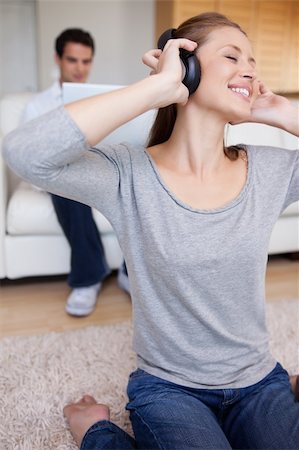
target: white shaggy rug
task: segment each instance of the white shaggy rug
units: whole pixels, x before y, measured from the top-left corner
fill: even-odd
[[[92,393],[99,402],[110,404],[113,422],[128,430],[129,426],[128,414],[125,412],[127,379],[129,374],[135,367],[135,356],[131,349],[132,328],[128,321],[117,325],[95,326],[64,333],[51,333],[43,336],[6,338],[0,341],[0,450],[73,450],[77,449],[69,432],[62,413],[63,406],[70,401],[78,400],[84,393]],[[286,301],[278,301],[267,304],[268,319],[273,355],[292,373],[299,373],[299,300],[290,300]]]

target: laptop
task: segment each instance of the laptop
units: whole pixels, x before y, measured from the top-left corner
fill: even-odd
[[[156,110],[151,110],[126,123],[115,130],[103,139],[102,143],[116,144],[121,142],[125,142],[145,146],[148,138],[148,135],[156,115]],[[63,83],[62,89],[63,103],[67,104],[80,99],[109,92],[123,87],[125,86],[119,85],[96,84],[82,83]]]

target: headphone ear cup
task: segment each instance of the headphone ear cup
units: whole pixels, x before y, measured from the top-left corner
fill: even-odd
[[[183,49],[180,49],[180,58],[182,62],[185,69],[185,73],[182,82],[189,90],[189,95],[193,94],[196,90],[199,84],[201,76],[201,70],[199,62],[196,56],[193,52],[189,52]],[[159,49],[163,50],[166,44],[169,39],[175,39],[174,32],[177,30],[173,28],[169,29],[162,33],[158,40],[157,45]]]
[[[185,75],[182,81],[183,84],[187,87],[189,91],[189,95],[191,95],[195,92],[199,85],[201,76],[201,70],[199,62],[195,54],[187,51],[181,48],[180,53],[180,57],[184,65],[185,69]]]

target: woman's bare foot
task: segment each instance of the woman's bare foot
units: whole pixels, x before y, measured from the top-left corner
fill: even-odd
[[[291,386],[295,396],[295,400],[299,402],[299,375],[292,375],[291,377],[290,375],[290,380]]]
[[[80,401],[76,403],[69,404],[64,407],[63,412],[69,424],[71,432],[79,448],[84,436],[89,428],[97,422],[103,420],[110,420],[110,412],[108,406],[102,404],[98,404],[94,398],[88,395],[84,395]]]

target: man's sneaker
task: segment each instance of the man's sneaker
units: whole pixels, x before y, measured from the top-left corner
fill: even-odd
[[[119,287],[129,294],[130,296],[130,291],[128,275],[124,266],[123,264],[118,270],[118,274],[117,279]]]
[[[90,314],[94,309],[97,301],[97,297],[103,283],[98,283],[91,286],[79,288],[74,288],[68,297],[67,302],[65,308],[67,313],[71,315],[78,316],[86,316]]]

